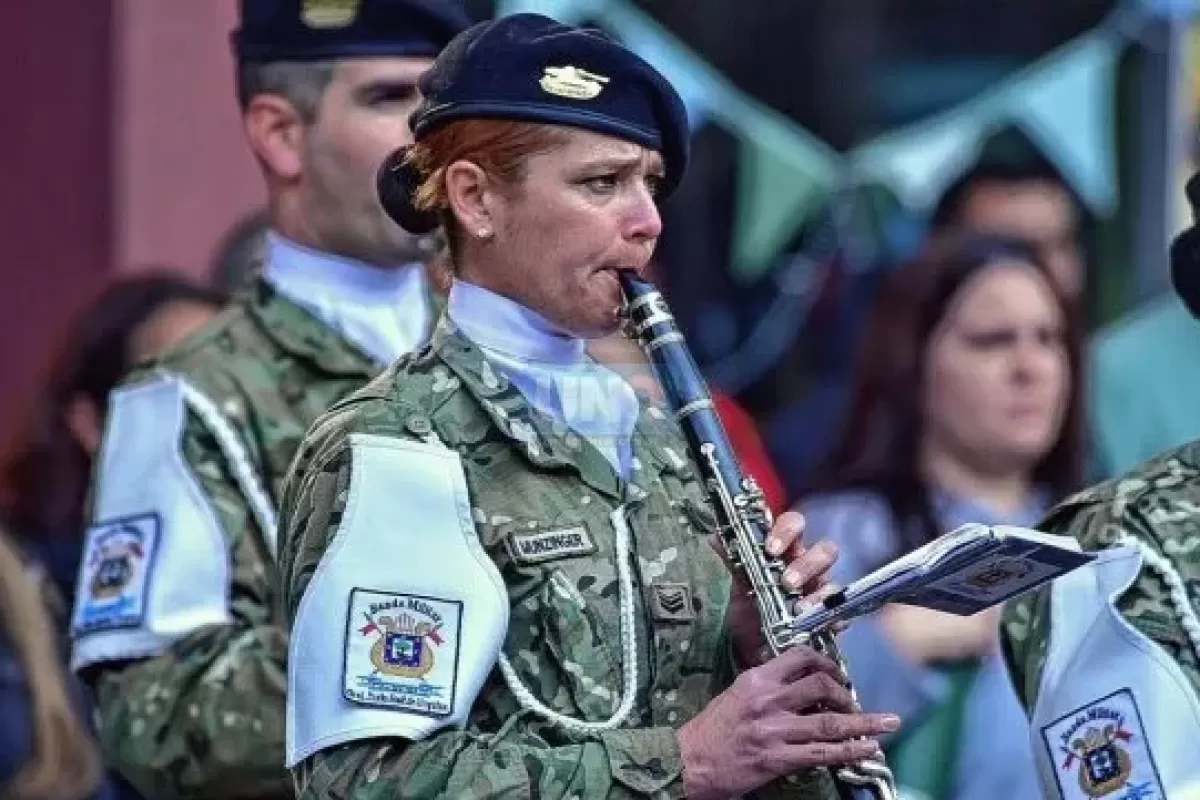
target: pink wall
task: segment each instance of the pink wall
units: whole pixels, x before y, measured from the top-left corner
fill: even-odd
[[[180,268],[199,276],[204,272],[214,243],[237,218],[262,202],[261,178],[243,140],[235,96],[233,63],[227,35],[237,22],[237,0],[191,0],[172,2],[157,0],[114,0],[114,131],[113,144],[115,223],[113,242],[114,263],[119,271],[160,264]]]
[[[0,117],[0,297],[0,446],[19,429],[45,360],[71,313],[102,280],[109,267],[112,210],[108,201],[110,189],[109,14],[108,0],[71,1],[42,0],[6,3],[0,28],[0,46],[6,67],[0,71],[0,94],[5,108]]]
[[[0,44],[10,68],[0,71],[0,92],[5,108],[0,130],[0,446],[4,446],[21,426],[39,385],[41,373],[72,314],[114,273],[161,264],[202,278],[215,242],[236,219],[262,202],[259,173],[243,142],[233,86],[233,64],[227,37],[237,17],[237,0],[40,0],[5,4]]]

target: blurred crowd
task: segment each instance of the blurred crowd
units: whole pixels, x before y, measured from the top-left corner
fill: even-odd
[[[1083,304],[1089,273],[1078,200],[1046,161],[976,163],[945,191],[931,214],[919,255],[885,277],[863,322],[849,378],[757,420],[732,396],[717,392],[719,410],[747,467],[763,487],[773,510],[800,509],[814,534],[832,539],[841,551],[833,577],[843,585],[969,521],[1034,526],[1055,503],[1092,481],[1118,474],[1154,454],[1200,435],[1195,360],[1200,329],[1174,297],[1149,303],[1106,329],[1091,333]],[[253,291],[271,221],[266,212],[254,212],[214,243],[208,284],[194,283],[172,268],[115,278],[73,319],[44,374],[39,395],[0,466],[0,797],[33,800],[138,797],[134,789],[104,765],[95,737],[89,690],[66,666],[68,618],[78,576],[93,460],[101,446],[109,394],[136,365],[146,365],[212,322],[236,293]],[[955,800],[1039,797],[1026,718],[1004,670],[996,609],[967,619],[905,606],[889,606],[842,637],[862,706],[898,712],[906,725],[887,742],[888,757],[910,796]],[[595,341],[592,356],[622,373],[647,397],[662,399],[656,381],[627,340]]]

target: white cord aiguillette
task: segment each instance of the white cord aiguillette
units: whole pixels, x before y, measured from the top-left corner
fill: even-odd
[[[499,665],[505,681],[521,706],[567,730],[583,734],[616,729],[623,725],[631,713],[636,695],[638,678],[637,672],[638,660],[631,566],[631,535],[625,515],[625,507],[621,506],[609,516],[616,533],[616,550],[619,592],[619,624],[623,661],[619,666],[624,677],[620,703],[611,718],[598,722],[579,720],[557,712],[543,704],[521,681],[506,654],[500,653]]]
[[[1168,587],[1168,596],[1176,616],[1187,636],[1196,659],[1200,664],[1200,621],[1189,599],[1184,581],[1172,563],[1145,543],[1127,534],[1121,534],[1116,538],[1119,544],[1131,546],[1139,551],[1145,563],[1158,573]]]
[[[235,481],[247,502],[251,512],[263,533],[269,551],[274,558],[277,547],[277,515],[270,497],[263,486],[241,439],[233,427],[211,399],[177,375],[169,375],[169,379],[177,381],[181,388],[186,404],[213,436],[220,450],[228,463]]]
[[[617,708],[612,717],[604,721],[594,722],[576,719],[551,709],[543,703],[524,685],[507,655],[502,650],[498,657],[498,665],[506,684],[521,707],[569,731],[585,734],[616,729],[625,723],[632,711],[636,696],[638,681],[638,662],[635,607],[631,562],[631,533],[628,526],[625,506],[621,506],[609,516],[616,534],[615,542],[618,579],[619,625],[623,664],[618,664],[623,676],[622,695]],[[421,437],[426,443],[449,449],[435,431],[431,430]]]

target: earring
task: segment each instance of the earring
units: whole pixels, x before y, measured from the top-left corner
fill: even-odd
[[[484,239],[488,239],[492,236],[492,232],[488,227],[483,227],[478,230],[478,234],[479,238]]]

